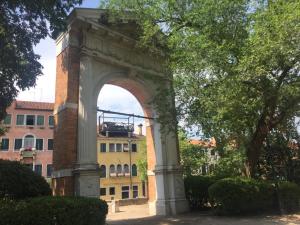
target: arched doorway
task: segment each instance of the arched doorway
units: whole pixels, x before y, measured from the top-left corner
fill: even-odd
[[[171,81],[165,77],[161,63],[164,59],[162,53],[151,55],[134,47],[136,44],[127,28],[135,28],[125,21],[116,24],[110,26],[104,18],[107,12],[101,10],[87,9],[75,9],[69,16],[69,29],[57,39],[57,75],[56,82],[55,119],[53,163],[54,170],[53,175],[53,192],[57,195],[74,195],[92,197],[99,197],[99,182],[100,172],[97,160],[96,136],[97,122],[97,98],[102,87],[106,84],[112,84],[126,89],[136,97],[142,106],[144,113],[147,117],[158,118],[165,110],[172,111],[172,104],[166,104],[165,109],[157,109],[153,103],[154,96],[158,95],[158,88],[163,87],[167,90],[171,88]],[[176,132],[171,130],[163,132],[159,120],[147,120],[146,127],[148,164],[149,202],[151,214],[175,214],[189,210],[185,197],[183,181],[179,161],[177,137]]]

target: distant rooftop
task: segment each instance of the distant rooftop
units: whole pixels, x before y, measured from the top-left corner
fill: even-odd
[[[192,139],[188,142],[190,142],[190,144],[194,145],[198,145],[204,147],[216,147],[216,140],[213,138],[211,138],[211,139],[207,141],[205,140],[198,140]]]
[[[42,110],[49,111],[53,111],[54,107],[54,103],[44,102],[25,101],[24,101],[15,100],[15,108],[18,109],[36,110]]]

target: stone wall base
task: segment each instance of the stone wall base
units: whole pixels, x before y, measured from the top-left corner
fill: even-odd
[[[152,215],[176,215],[182,213],[188,212],[189,210],[189,205],[187,200],[185,199],[175,199],[171,200],[158,200],[151,202],[147,203],[149,204],[149,214]]]

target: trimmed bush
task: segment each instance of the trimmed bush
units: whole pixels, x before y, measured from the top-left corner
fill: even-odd
[[[5,160],[0,160],[0,198],[19,199],[34,197],[51,195],[51,190],[48,184],[44,178],[39,175],[35,173],[30,169],[24,165],[22,165],[18,162]]]
[[[93,198],[73,197],[39,197],[16,202],[9,200],[5,200],[0,203],[0,218],[1,224],[12,225],[19,225],[23,224],[28,225],[104,225],[108,208],[106,202],[102,200]]]
[[[216,180],[214,177],[210,176],[189,176],[184,179],[185,188],[187,200],[189,201],[190,207],[192,209],[202,209],[207,208],[208,204],[209,195],[208,194],[208,189]]]
[[[215,209],[217,214],[226,215],[231,215],[244,214],[264,211],[274,208],[275,201],[275,190],[273,185],[269,183],[246,178],[227,178],[218,181],[209,187],[209,195],[211,204],[213,205]]]
[[[278,190],[280,203],[280,208],[283,212],[290,213],[300,211],[300,188],[297,184],[290,182],[280,182],[278,186]]]

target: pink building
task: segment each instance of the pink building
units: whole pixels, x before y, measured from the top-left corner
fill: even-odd
[[[20,161],[30,167],[37,173],[47,178],[51,178],[52,166],[53,138],[54,117],[53,119],[53,103],[39,102],[21,101],[15,100],[7,110],[7,117],[0,123],[9,130],[4,135],[0,137],[0,158],[2,159],[15,160]]]

